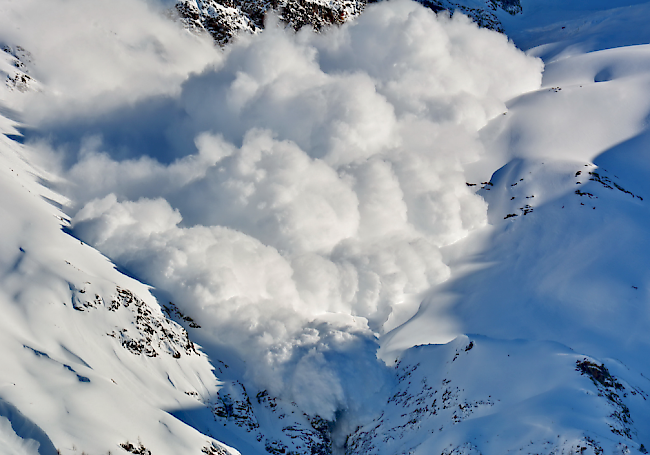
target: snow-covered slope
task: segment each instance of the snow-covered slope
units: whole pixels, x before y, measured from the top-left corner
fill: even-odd
[[[418,315],[383,338],[382,355],[388,360],[414,344],[443,343],[461,333],[482,335],[456,339],[447,346],[446,373],[463,399],[449,405],[447,427],[425,442],[412,429],[438,425],[440,411],[422,419],[421,404],[443,396],[412,393],[403,383],[401,391],[413,401],[424,398],[411,412],[392,422],[385,420],[377,430],[389,436],[404,424],[402,447],[458,453],[615,453],[644,452],[648,439],[647,394],[650,365],[647,358],[649,321],[646,266],[650,251],[647,244],[648,206],[646,134],[648,106],[647,45],[617,48],[620,44],[645,43],[645,28],[621,27],[621,15],[641,17],[648,4],[630,5],[588,2],[557,5],[522,1],[524,15],[520,23],[503,21],[523,46],[540,45],[529,52],[547,59],[542,88],[509,102],[508,112],[483,129],[482,136],[489,153],[467,169],[468,182],[487,200],[490,226],[447,248],[444,254],[452,269],[452,279],[432,290],[419,309]],[[593,367],[631,384],[618,386],[586,378],[584,359]],[[477,346],[488,344],[493,351],[475,362],[490,361],[490,367],[471,363],[471,352],[460,348],[471,340]],[[421,348],[406,354],[410,367],[436,357]],[[507,401],[515,399],[517,410],[504,420]],[[528,345],[525,361],[512,354],[524,344]],[[447,387],[430,382],[439,394],[447,392]],[[477,397],[471,393],[484,387],[491,390]],[[504,388],[501,393],[491,387],[492,380]],[[544,364],[562,359],[566,366]],[[454,362],[473,365],[464,371]],[[463,416],[466,408],[477,410]],[[358,440],[368,438],[362,430]],[[493,380],[491,370],[499,372]]]
[[[165,411],[176,408],[191,407],[196,400],[192,395],[206,395],[217,388],[211,363],[189,339],[184,328],[166,318],[146,286],[122,274],[102,254],[63,231],[70,222],[59,208],[68,201],[47,188],[58,178],[29,163],[30,151],[20,141],[19,124],[9,118],[13,114],[5,110],[2,117],[0,168],[2,236],[0,262],[1,349],[0,354],[0,452],[8,454],[101,453],[120,450],[119,444],[141,443],[153,452],[186,453],[221,449],[222,445],[179,422]],[[5,54],[2,60],[12,62],[13,57]]]
[[[594,454],[637,453],[644,450],[638,441],[647,441],[648,395],[649,379],[613,359],[604,363],[557,343],[548,341],[498,340],[477,335],[459,337],[449,344],[421,346],[407,350],[396,366],[399,383],[381,415],[372,422],[356,430],[348,440],[348,453],[361,454],[433,453],[450,454],[498,454],[511,453],[534,454]]]
[[[522,14],[514,16],[496,12],[508,35],[517,42],[519,47],[526,50],[537,47],[533,54],[543,56],[548,61],[557,57],[580,54],[597,50],[641,44],[647,44],[650,39],[647,28],[642,25],[648,16],[648,2],[641,0],[592,0],[573,0],[569,2],[558,0],[541,1],[535,0],[522,0]]]
[[[650,441],[649,283],[647,118],[650,111],[650,61],[644,19],[650,17],[648,2],[525,1],[515,2],[436,2],[428,7],[484,13],[531,55],[527,58],[497,33],[479,29],[461,16],[450,19],[404,1],[369,6],[355,20],[321,35],[288,33],[275,26],[218,51],[173,24],[155,4],[122,0],[93,9],[78,9],[79,2],[0,4],[2,27],[0,131],[1,240],[0,252],[0,453],[300,454],[644,454]],[[343,22],[366,7],[362,4],[226,4],[187,1],[185,19],[227,41],[235,29],[258,31],[263,12],[273,7],[292,26]]]

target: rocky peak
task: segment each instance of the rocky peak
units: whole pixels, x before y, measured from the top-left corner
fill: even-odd
[[[297,30],[305,26],[310,26],[317,31],[334,24],[341,24],[359,15],[368,3],[374,3],[376,0],[333,0],[329,1],[317,0],[178,0],[172,14],[190,30],[209,33],[219,45],[224,45],[241,32],[255,33],[264,28],[264,19],[267,12],[274,11],[282,22]],[[503,28],[496,14],[499,9],[513,15],[523,11],[519,0],[482,0],[475,2],[468,0],[453,1],[445,0],[417,0],[435,12],[448,11],[452,13],[459,11],[473,19],[479,26],[503,32]]]

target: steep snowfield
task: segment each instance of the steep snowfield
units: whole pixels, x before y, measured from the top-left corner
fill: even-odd
[[[518,22],[504,18],[505,29],[524,47],[538,46],[528,52],[546,58],[543,88],[510,101],[507,112],[481,131],[488,153],[467,169],[468,184],[475,184],[487,202],[490,226],[447,248],[443,254],[451,268],[451,279],[429,292],[415,317],[382,338],[381,356],[388,360],[416,344],[443,343],[461,333],[467,333],[476,346],[489,345],[492,353],[475,360],[459,346],[470,342],[460,337],[443,348],[407,350],[409,365],[435,360],[435,352],[460,353],[457,362],[471,365],[467,371],[449,361],[442,384],[428,379],[436,374],[425,375],[438,394],[431,393],[421,401],[428,404],[455,385],[463,400],[449,404],[447,414],[457,413],[459,422],[432,407],[424,412],[416,405],[400,419],[385,419],[375,431],[389,436],[404,424],[401,447],[456,453],[627,453],[641,450],[648,437],[647,389],[650,366],[647,357],[649,340],[648,276],[646,270],[650,251],[647,239],[648,212],[647,145],[648,88],[648,46],[616,47],[647,42],[644,27],[634,28],[634,22],[647,15],[647,4],[629,5],[591,2],[564,4],[522,2],[524,17]],[[591,362],[632,385],[606,388],[597,380],[587,381],[579,361],[590,356]],[[440,425],[439,436],[424,442],[414,429]],[[413,402],[422,397],[403,381],[398,393],[406,392]],[[524,359],[512,354],[526,344]],[[491,389],[492,380],[501,384],[502,390]],[[471,396],[485,386],[487,395]],[[362,431],[359,442],[368,437]]]
[[[649,285],[647,232],[650,198],[647,120],[650,109],[650,49],[644,20],[650,18],[648,2],[522,0],[523,14],[494,13],[517,45],[546,62],[540,89],[538,60],[524,57],[496,33],[478,29],[460,17],[439,19],[406,1],[372,7],[360,19],[320,37],[273,30],[240,42],[221,55],[135,1],[142,23],[111,12],[76,29],[76,11],[57,4],[15,30],[8,24],[2,32],[0,118],[0,315],[0,454],[108,453],[195,454],[480,454],[529,453],[586,455],[644,453],[650,441]],[[36,2],[0,7],[12,21],[21,21]],[[64,36],[46,20],[52,13],[67,27]],[[54,38],[43,45],[29,27]],[[86,240],[119,263],[119,269]]]
[[[212,366],[204,354],[194,347],[183,328],[167,319],[146,286],[122,274],[103,255],[61,230],[70,223],[59,207],[67,201],[47,188],[57,177],[29,164],[30,150],[18,142],[17,123],[3,115],[0,160],[2,207],[2,236],[0,260],[1,351],[0,358],[0,453],[54,454],[58,448],[62,453],[102,453],[119,450],[118,444],[141,442],[154,453],[200,453],[202,447],[222,446],[175,419],[166,410],[195,406],[196,399],[187,393],[206,396],[218,388]]]
[[[447,309],[463,332],[488,334],[503,337],[548,338],[574,345],[582,343],[609,355],[638,355],[642,350],[634,350],[628,354],[619,343],[648,343],[642,330],[630,330],[630,323],[642,328],[647,321],[643,284],[648,279],[642,266],[647,255],[643,232],[648,215],[645,198],[649,189],[643,172],[647,167],[647,153],[644,146],[650,105],[646,96],[650,81],[646,68],[650,61],[646,45],[576,55],[547,63],[542,88],[509,102],[508,112],[483,129],[482,136],[489,151],[483,159],[470,165],[467,173],[488,203],[489,227],[476,234],[476,243],[471,237],[447,248],[446,257],[459,271],[459,275],[444,284],[426,301],[445,300],[444,295],[470,294],[469,289],[476,289],[475,297],[451,297],[463,304],[462,315]],[[409,332],[408,323],[390,335]],[[486,185],[491,170],[501,166]],[[422,323],[420,316],[409,323]],[[605,304],[619,301],[626,305]],[[536,313],[529,313],[521,307],[529,308]],[[496,318],[486,318],[492,311]]]

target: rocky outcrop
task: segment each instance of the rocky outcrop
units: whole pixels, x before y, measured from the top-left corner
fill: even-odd
[[[29,90],[35,85],[35,81],[29,74],[29,67],[32,62],[32,58],[31,53],[19,45],[15,46],[0,43],[0,48],[5,54],[4,56],[9,64],[4,68],[5,65],[0,64],[0,76],[5,75],[5,86],[10,90],[17,90],[21,92],[25,92]]]
[[[254,33],[264,28],[265,15],[272,10],[281,21],[296,30],[309,26],[318,31],[329,26],[343,23],[359,15],[368,3],[372,3],[376,0],[334,0],[330,1],[316,0],[178,0],[172,15],[189,29],[199,32],[208,32],[219,45],[224,45],[241,32]],[[418,0],[424,5],[436,12],[447,11],[451,13],[458,11],[470,17],[480,26],[502,32],[503,28],[496,14],[499,9],[513,15],[522,11],[520,0],[484,0],[484,6],[476,7],[468,6],[465,1],[431,0]]]
[[[79,289],[70,283],[70,288],[72,295],[71,304],[74,309],[81,312],[103,309],[109,312],[123,314],[129,322],[126,326],[115,326],[115,330],[105,334],[110,337],[115,338],[123,348],[135,355],[144,355],[148,357],[156,357],[161,354],[169,355],[175,358],[180,358],[182,353],[188,356],[200,356],[184,327],[168,318],[163,312],[167,313],[173,304],[163,308],[162,312],[152,307],[129,290],[117,287],[114,295],[108,301],[98,294],[90,295],[84,287]]]
[[[214,419],[215,428],[228,427],[232,431],[242,433],[249,443],[270,454],[297,455],[309,454],[316,455],[332,455],[332,442],[328,422],[317,416],[310,416],[300,411],[296,404],[285,401],[270,395],[266,390],[258,392],[252,399],[245,386],[239,381],[223,381],[219,393],[204,403],[210,411]],[[212,432],[210,423],[206,422],[208,426],[208,434]]]

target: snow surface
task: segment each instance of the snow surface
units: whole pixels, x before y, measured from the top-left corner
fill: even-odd
[[[650,10],[646,2],[522,1],[523,15],[496,14],[525,55],[499,33],[479,29],[460,15],[438,17],[415,3],[393,1],[372,6],[356,20],[320,35],[288,32],[271,27],[220,52],[163,18],[153,6],[134,0],[81,9],[80,2],[0,4],[0,71],[7,82],[0,90],[1,253],[0,258],[0,453],[117,453],[145,448],[153,453],[327,453],[368,454],[639,453],[650,440],[648,329],[650,322],[647,230],[649,194],[647,149],[650,81],[646,21]]]

